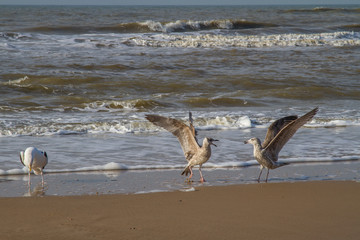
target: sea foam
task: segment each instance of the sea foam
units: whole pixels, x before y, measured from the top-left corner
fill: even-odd
[[[284,34],[262,35],[228,35],[206,34],[201,35],[197,34],[185,35],[174,34],[168,35],[159,35],[155,38],[148,38],[143,36],[139,37],[134,37],[125,41],[124,44],[136,46],[155,47],[168,47],[191,48],[205,48],[232,47],[253,48],[276,47],[304,47],[327,46],[334,46],[338,47],[345,46],[360,46],[360,34],[353,32],[335,32],[333,33],[294,34]]]
[[[104,134],[108,133],[115,134],[142,133],[149,133],[161,131],[167,131],[162,128],[156,126],[146,120],[143,112],[128,110],[128,112],[115,113],[119,116],[115,119],[111,117],[108,120],[103,118],[99,119],[65,119],[59,118],[58,120],[42,118],[43,122],[27,122],[21,119],[13,120],[5,125],[0,122],[0,137],[5,137],[9,136],[13,137],[24,136],[43,136],[97,134]],[[198,130],[231,130],[257,128],[266,128],[275,120],[270,117],[261,116],[255,117],[240,112],[231,114],[219,112],[217,113],[202,113],[194,114],[194,124]],[[339,128],[355,126],[360,126],[360,119],[354,115],[354,117],[345,119],[339,118],[325,117],[317,118],[305,124],[306,128]],[[188,118],[182,112],[176,115],[182,116],[169,116],[178,119],[188,124]],[[128,113],[135,113],[129,118]],[[97,106],[97,111],[102,108]],[[158,113],[162,116],[167,114]],[[104,111],[108,108],[104,107]]]

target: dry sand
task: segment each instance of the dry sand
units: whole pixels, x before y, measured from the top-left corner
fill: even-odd
[[[0,226],[0,239],[22,240],[43,239],[172,239],[303,239],[327,239],[360,239],[360,183],[354,182],[337,182],[327,181],[318,182],[277,183],[206,187],[201,187],[192,192],[171,192],[125,195],[107,195],[52,197],[36,197],[0,198],[1,221]]]

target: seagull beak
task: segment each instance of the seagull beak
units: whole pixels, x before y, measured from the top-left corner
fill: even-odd
[[[214,144],[213,141],[218,141],[220,140],[213,139],[210,143],[210,144],[215,146],[216,147],[218,146]]]

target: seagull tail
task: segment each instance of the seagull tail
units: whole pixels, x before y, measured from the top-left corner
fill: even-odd
[[[185,176],[189,176],[187,175],[190,174],[190,166],[187,166],[181,174],[182,175],[186,174],[185,175]]]
[[[36,169],[34,168],[33,170],[35,175],[40,175],[41,174],[41,170],[37,168]]]
[[[291,163],[283,162],[276,162],[276,167],[274,168],[276,168],[288,165]]]

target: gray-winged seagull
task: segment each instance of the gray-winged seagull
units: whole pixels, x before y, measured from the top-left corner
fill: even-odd
[[[35,175],[37,175],[41,174],[42,180],[42,184],[44,187],[44,183],[43,170],[46,165],[47,165],[48,161],[48,157],[46,152],[44,151],[38,150],[37,148],[33,147],[29,147],[24,151],[26,152],[22,151],[20,153],[20,159],[22,164],[28,168],[29,174],[29,178],[28,182],[29,188],[31,184],[30,179],[31,170],[32,171],[33,170]]]
[[[202,146],[199,145],[196,138],[196,131],[193,125],[192,115],[189,111],[189,116],[190,126],[178,120],[171,118],[161,116],[157,115],[146,115],[146,119],[154,124],[163,128],[167,130],[177,137],[180,143],[186,159],[188,163],[181,175],[186,175],[190,174],[188,181],[190,181],[193,175],[192,167],[199,165],[200,183],[205,181],[201,171],[202,164],[208,161],[211,155],[211,145],[217,146],[212,142],[219,141],[212,138],[205,137]]]
[[[277,120],[269,126],[264,142],[262,145],[260,139],[256,138],[252,138],[244,142],[245,144],[249,143],[254,146],[254,155],[255,159],[259,162],[261,170],[257,181],[260,182],[260,177],[262,173],[263,167],[267,168],[267,174],[265,182],[267,182],[269,173],[269,169],[274,169],[288,164],[286,163],[281,163],[277,162],[279,153],[283,147],[288,141],[296,132],[303,125],[314,117],[318,110],[318,107],[309,112],[299,118],[296,116],[288,116]]]

